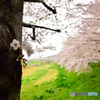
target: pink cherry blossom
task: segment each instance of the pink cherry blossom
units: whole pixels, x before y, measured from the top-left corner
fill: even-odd
[[[10,42],[10,46],[13,47],[14,50],[17,50],[20,46],[19,41],[18,41],[15,39],[14,38],[11,44]]]

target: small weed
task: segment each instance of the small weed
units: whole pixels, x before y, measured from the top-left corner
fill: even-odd
[[[50,88],[51,89],[46,89],[46,92],[50,93],[54,93],[54,89]]]
[[[33,95],[32,100],[38,100],[38,96],[37,95]]]
[[[29,79],[25,79],[28,81],[29,81]]]
[[[44,96],[46,95],[40,95],[39,98],[41,100],[46,97]]]
[[[35,85],[35,87],[38,87],[38,85]]]

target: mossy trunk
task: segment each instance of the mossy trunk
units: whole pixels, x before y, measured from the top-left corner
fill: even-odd
[[[22,70],[22,66],[21,66],[20,62],[17,62],[16,59],[19,53],[19,50],[14,51],[13,48],[10,47],[10,44],[14,38],[15,38],[21,42],[22,36],[22,23],[23,7],[23,0],[0,0],[0,100],[19,100],[20,98],[21,79]]]

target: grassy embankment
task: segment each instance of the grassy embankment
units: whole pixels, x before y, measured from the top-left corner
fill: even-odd
[[[30,66],[25,69],[23,69],[23,76],[22,81],[21,96],[21,100],[100,100],[100,67],[97,63],[93,63],[91,64],[91,68],[93,69],[92,73],[88,73],[88,74],[83,73],[78,76],[77,77],[77,73],[72,72],[68,74],[68,72],[63,69],[60,68],[60,66],[54,63],[50,64],[46,64],[45,62],[46,65],[41,64],[41,62],[31,61],[30,62],[38,65],[39,64],[41,65],[36,67],[34,67]],[[98,96],[77,96],[71,97],[70,94],[71,91],[78,92],[98,92]]]

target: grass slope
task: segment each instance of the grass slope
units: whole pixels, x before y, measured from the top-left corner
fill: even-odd
[[[52,63],[51,66],[49,65],[40,66],[36,68],[34,72],[29,75],[25,77],[23,77],[22,81],[21,96],[21,100],[100,100],[100,67],[97,63],[93,63],[91,64],[91,68],[93,69],[92,73],[88,73],[88,74],[83,73],[77,76],[77,73],[73,72],[69,73],[63,69],[60,68],[60,66],[54,63]],[[78,92],[98,92],[98,96],[77,96],[71,97],[70,94],[71,91]],[[32,68],[31,66],[30,70],[31,72],[31,68]]]

